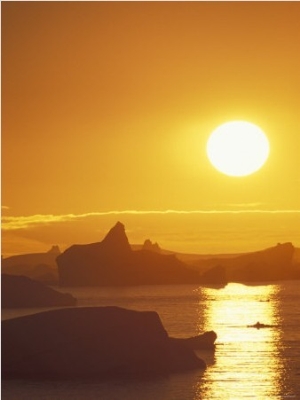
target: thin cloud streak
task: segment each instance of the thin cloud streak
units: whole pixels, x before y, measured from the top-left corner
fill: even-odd
[[[59,215],[45,214],[40,214],[28,216],[2,216],[2,230],[4,231],[26,229],[35,227],[41,225],[46,225],[59,222],[65,222],[92,217],[97,217],[113,215],[117,216],[122,215],[195,215],[240,214],[300,214],[300,210],[269,210],[249,209],[243,210],[238,210],[165,210],[148,210],[144,211],[140,210],[125,210],[117,211],[95,212],[80,214],[67,214]]]

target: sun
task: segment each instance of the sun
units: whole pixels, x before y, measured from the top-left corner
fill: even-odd
[[[212,165],[219,171],[227,175],[239,177],[249,175],[259,170],[265,163],[269,155],[269,142],[264,132],[257,125],[244,121],[232,121],[223,124],[216,128],[211,134],[208,140],[206,149],[208,157]]]

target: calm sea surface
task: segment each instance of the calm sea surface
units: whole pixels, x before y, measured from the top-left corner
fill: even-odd
[[[278,284],[247,286],[239,284],[230,284],[221,289],[191,285],[165,286],[147,286],[120,288],[82,288],[59,290],[71,293],[79,299],[79,306],[95,306],[114,305],[137,310],[154,310],[158,312],[164,325],[171,337],[188,337],[210,330],[215,330],[218,335],[215,353],[205,352],[198,353],[208,364],[207,370],[172,375],[167,378],[138,381],[117,380],[109,382],[81,381],[32,381],[16,380],[2,381],[2,399],[27,400],[55,399],[64,400],[90,399],[117,400],[154,400],[267,399],[300,399],[300,282],[287,282]],[[38,310],[3,310],[2,320],[39,311]],[[272,327],[260,329],[246,327],[259,321]]]

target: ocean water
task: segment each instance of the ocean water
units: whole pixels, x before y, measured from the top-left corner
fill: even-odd
[[[137,310],[154,310],[158,312],[162,321],[170,336],[177,337],[189,337],[210,330],[215,330],[218,336],[215,352],[202,351],[197,354],[206,361],[208,367],[205,371],[201,370],[171,375],[166,378],[138,380],[118,380],[102,382],[84,380],[68,381],[46,381],[2,380],[2,400],[78,399],[129,400],[156,400],[267,399],[300,399],[300,281],[248,286],[232,283],[223,288],[201,287],[194,285],[152,286],[144,286],[120,288],[68,288],[60,291],[71,293],[79,299],[79,306],[95,306],[114,305]],[[41,311],[36,309],[26,310],[3,310],[2,319]],[[258,321],[269,326],[262,329],[248,327]]]

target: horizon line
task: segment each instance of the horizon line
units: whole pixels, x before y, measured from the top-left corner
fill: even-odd
[[[178,210],[169,209],[165,210],[117,210],[93,212],[78,214],[73,213],[56,215],[50,214],[37,214],[26,216],[2,216],[2,222],[1,226],[3,231],[24,229],[39,225],[47,224],[55,222],[66,222],[84,218],[105,216],[114,215],[168,215],[172,214],[177,215],[193,215],[236,214],[300,214],[300,209],[266,210],[261,209],[217,210],[216,209],[210,210]]]

